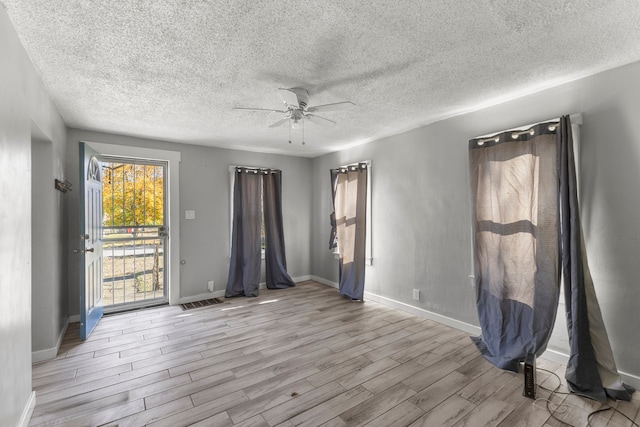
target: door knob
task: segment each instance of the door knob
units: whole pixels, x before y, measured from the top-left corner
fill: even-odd
[[[90,252],[94,252],[94,248],[90,248],[85,250],[79,249],[74,249],[73,252],[74,254]]]

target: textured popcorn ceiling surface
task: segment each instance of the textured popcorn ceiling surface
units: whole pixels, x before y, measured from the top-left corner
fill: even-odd
[[[636,0],[456,0],[359,1],[349,0],[262,1],[258,0],[0,0],[62,117],[70,127],[180,142],[309,157],[394,134],[486,105],[640,60],[640,3]],[[357,105],[346,111],[327,112],[322,115],[339,123],[330,129],[307,123],[303,147],[301,130],[292,131],[290,146],[288,127],[267,127],[282,117],[275,113],[233,111],[234,106],[282,109],[277,88],[302,87],[308,90],[310,106],[349,100]]]

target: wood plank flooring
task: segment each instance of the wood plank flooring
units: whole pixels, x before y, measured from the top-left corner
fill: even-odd
[[[467,333],[369,301],[361,303],[345,299],[334,289],[309,280],[287,290],[261,290],[260,297],[228,299],[222,304],[185,311],[177,307],[164,307],[104,317],[88,341],[79,341],[77,324],[70,325],[56,360],[33,365],[33,385],[37,399],[30,426],[246,426],[463,426],[560,426],[545,407],[550,393],[538,387],[538,402],[522,396],[522,376],[495,368],[479,355]],[[587,414],[602,405],[576,396],[554,394],[549,405],[559,419],[573,426],[587,425]],[[632,422],[609,410],[592,417],[591,426],[631,426]],[[633,402],[608,402],[640,424],[640,393],[635,393]],[[538,371],[538,384],[555,389],[558,380],[544,371]],[[537,366],[564,376],[564,367],[540,359]]]

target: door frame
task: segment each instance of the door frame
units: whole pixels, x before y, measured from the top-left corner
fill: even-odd
[[[169,230],[169,237],[165,255],[167,258],[165,276],[168,284],[167,291],[167,297],[170,305],[179,304],[180,294],[180,238],[179,169],[181,158],[181,153],[176,151],[162,150],[102,143],[87,141],[82,141],[102,155],[138,159],[167,161],[167,192],[166,196],[168,209],[166,222]]]

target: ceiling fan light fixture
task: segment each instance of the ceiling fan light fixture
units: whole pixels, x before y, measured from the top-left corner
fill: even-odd
[[[291,127],[293,129],[299,129],[300,127],[299,119],[297,118],[296,118],[292,120]]]

